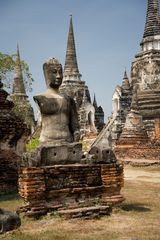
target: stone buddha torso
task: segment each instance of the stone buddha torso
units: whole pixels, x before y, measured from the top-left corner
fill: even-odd
[[[71,113],[70,108],[71,110],[71,101],[69,97],[59,94],[52,93],[51,89],[45,93],[35,96],[34,98],[38,105],[41,113],[42,128],[41,129],[40,139],[41,143],[58,142],[56,143],[62,142],[60,143],[67,142],[71,142],[73,141],[73,137],[69,128],[70,124],[69,121]]]

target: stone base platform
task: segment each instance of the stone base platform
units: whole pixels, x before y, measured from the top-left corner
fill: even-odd
[[[30,217],[38,217],[54,211],[61,213],[64,211],[71,211],[71,213],[66,214],[72,217],[72,209],[73,211],[73,216],[76,216],[78,211],[80,211],[78,216],[87,216],[90,212],[96,215],[94,211],[84,210],[87,208],[97,207],[97,216],[102,214],[101,210],[109,205],[117,204],[123,201],[124,199],[120,192],[121,188],[123,185],[123,166],[117,162],[112,164],[82,164],[62,165],[58,165],[42,167],[37,167],[21,168],[19,171],[19,191],[20,195],[24,200],[24,205],[18,210],[24,213],[25,216]],[[80,213],[84,211],[84,215]]]

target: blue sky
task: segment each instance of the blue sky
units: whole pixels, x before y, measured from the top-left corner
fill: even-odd
[[[112,105],[111,101],[112,95],[116,85],[121,84],[125,67],[130,77],[131,62],[134,60],[134,56],[140,51],[140,44],[143,34],[146,15],[147,0],[116,0],[112,1],[108,0],[0,0],[0,51],[9,54],[15,53],[17,42],[19,42],[21,58],[28,63],[35,82],[33,88],[33,92],[29,94],[31,100],[33,95],[45,91],[45,86],[42,68],[42,64],[50,57],[56,57],[64,65],[67,40],[69,25],[69,15],[72,14],[76,46],[77,57],[79,69],[82,75],[82,80],[86,81],[93,100],[93,95],[95,92],[98,105],[102,106],[105,112],[106,119],[110,114]]]

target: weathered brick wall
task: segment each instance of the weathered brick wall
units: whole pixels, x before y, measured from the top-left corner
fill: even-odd
[[[19,159],[19,158],[15,153],[14,151],[10,150],[0,150],[0,193],[6,193],[19,190],[18,189],[18,183],[17,185],[18,180],[17,163],[17,162]]]
[[[160,141],[160,118],[156,119],[155,120],[155,139],[159,141]]]
[[[123,201],[124,199],[122,195],[121,196],[120,191],[124,184],[124,179],[123,166],[124,165],[115,163],[116,164],[105,164],[101,165],[101,170],[102,182],[105,189],[104,188],[104,192],[102,196],[103,201],[107,203],[119,203]]]
[[[66,195],[70,195],[72,193],[81,192],[78,190],[86,191],[93,187],[93,193],[96,187],[102,186],[101,175],[101,170],[100,166],[76,165],[57,165],[49,167],[28,168],[20,169],[19,176],[20,195],[24,198],[26,202],[32,203],[32,200],[44,199],[48,200],[52,198],[52,197],[56,195],[56,198],[59,198],[59,193],[64,193],[66,197]],[[62,197],[61,202],[63,203],[64,199]],[[54,201],[56,199],[51,199]]]
[[[121,202],[124,200],[120,193],[121,188],[123,185],[123,168],[120,164],[96,165],[81,164],[79,165],[58,165],[47,167],[38,167],[26,168],[20,169],[19,174],[19,192],[25,203],[24,208],[26,213],[28,211],[27,215],[33,215],[40,211],[47,211],[59,208],[67,209],[80,207],[83,203],[83,206],[91,206],[95,204],[99,200],[105,203],[113,202],[114,203]]]
[[[0,115],[0,136],[1,148],[12,148],[16,149],[16,146],[18,141],[21,137],[22,135],[26,135],[26,138],[29,134],[29,132],[24,123],[21,119],[17,117],[14,113],[10,112],[11,113],[5,112],[1,112]]]
[[[150,160],[159,161],[160,161],[160,145],[157,144],[153,145],[154,144],[147,145],[139,144],[139,145],[131,147],[128,147],[127,145],[123,147],[116,147],[114,150],[115,156],[116,154],[117,159],[125,161],[133,160],[134,161],[136,160],[137,162],[142,160],[146,160],[146,162]]]

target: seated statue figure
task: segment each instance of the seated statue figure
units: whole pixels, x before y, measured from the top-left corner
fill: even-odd
[[[62,67],[58,60],[54,58],[50,58],[43,66],[44,74],[47,87],[47,91],[34,97],[35,102],[38,104],[40,110],[41,116],[41,121],[42,127],[40,137],[40,142],[43,144],[56,144],[68,142],[69,143],[76,141],[79,141],[79,136],[80,138],[78,119],[77,115],[76,106],[74,100],[68,96],[63,95],[59,92],[59,88],[62,82]]]
[[[45,92],[34,96],[34,99],[38,106],[40,111],[41,119],[40,145],[36,150],[29,155],[24,157],[25,165],[32,166],[44,166],[58,164],[68,164],[79,163],[81,159],[82,153],[82,145],[83,144],[79,143],[80,135],[78,120],[78,116],[74,100],[70,97],[59,92],[59,88],[62,82],[62,67],[58,60],[54,58],[50,58],[47,62],[43,64],[43,68],[47,89]]]

